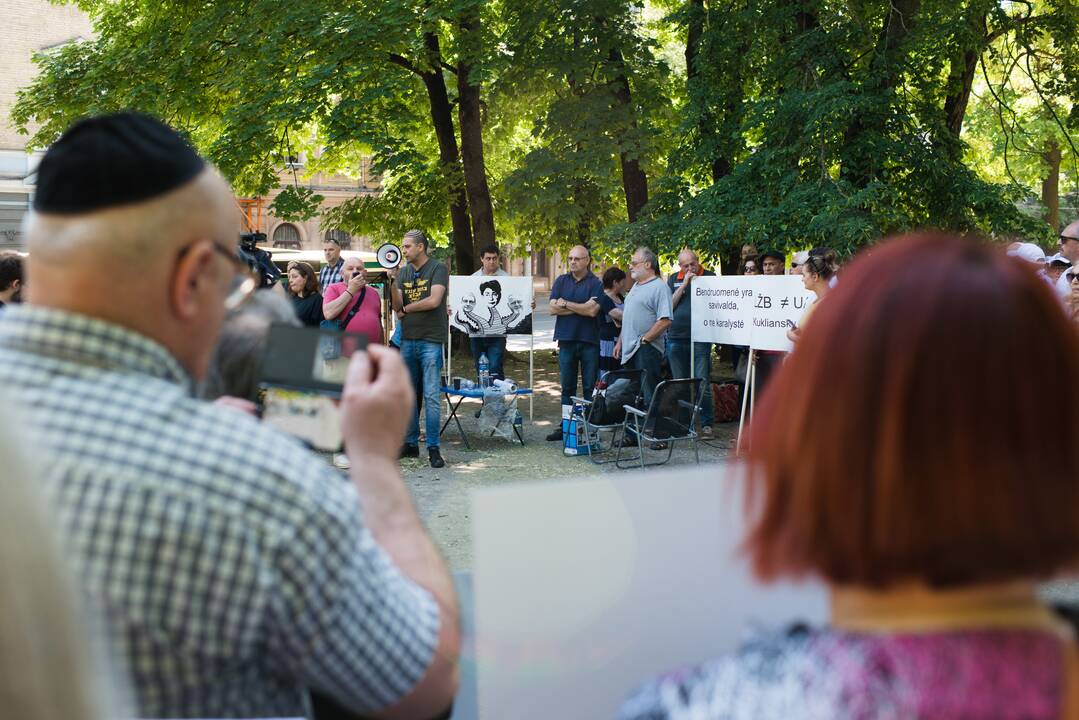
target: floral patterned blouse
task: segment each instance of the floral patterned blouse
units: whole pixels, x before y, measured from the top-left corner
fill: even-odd
[[[625,703],[619,715],[620,720],[771,720],[776,720],[993,719],[1057,720],[1061,713],[1064,662],[1060,636],[1041,630],[990,630],[897,634],[864,634],[797,627],[789,631],[755,638],[733,655],[666,675],[644,686]]]

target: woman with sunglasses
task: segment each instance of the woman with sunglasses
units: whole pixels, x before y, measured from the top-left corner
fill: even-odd
[[[1062,275],[1062,280],[1067,282],[1071,292],[1066,296],[1066,306],[1072,319],[1079,324],[1079,266],[1073,266]]]

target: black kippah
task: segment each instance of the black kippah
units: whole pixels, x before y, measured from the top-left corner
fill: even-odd
[[[34,206],[35,211],[48,214],[78,214],[146,200],[162,195],[189,182],[204,169],[205,163],[192,147],[174,130],[152,117],[130,112],[93,117],[79,121],[66,131],[48,150],[38,166]]]

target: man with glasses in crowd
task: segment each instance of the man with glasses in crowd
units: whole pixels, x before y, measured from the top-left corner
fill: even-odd
[[[1074,268],[1079,260],[1079,221],[1075,221],[1066,226],[1059,235],[1059,255],[1066,259]],[[1054,288],[1063,299],[1071,298],[1072,288],[1067,278],[1067,271],[1060,276]]]
[[[590,250],[579,244],[571,249],[568,256],[569,272],[558,277],[552,285],[549,305],[551,314],[556,317],[554,336],[559,345],[558,353],[561,389],[562,420],[569,419],[572,409],[572,397],[577,394],[578,377],[580,377],[583,397],[590,400],[598,376],[599,362],[599,298],[603,292],[602,282],[590,270],[591,259]],[[563,433],[561,424],[546,436],[547,441],[562,441]]]
[[[662,361],[665,347],[666,333],[672,322],[671,290],[659,277],[660,268],[657,256],[649,248],[639,247],[631,258],[631,275],[635,283],[626,298],[623,313],[621,333],[614,349],[614,357],[620,359],[623,366],[643,370],[643,397],[646,405],[650,402],[656,387],[662,379]]]
[[[414,509],[398,468],[396,453],[407,422],[412,389],[399,356],[378,345],[353,356],[341,403],[342,434],[355,466],[348,481],[295,440],[236,410],[195,399],[192,389],[206,372],[225,315],[256,288],[236,254],[239,213],[227,184],[172,129],[149,117],[127,113],[86,119],[73,126],[48,150],[39,166],[35,203],[26,225],[31,262],[28,302],[0,313],[0,386],[7,388],[45,452],[44,481],[87,596],[103,611],[113,646],[130,672],[137,717],[295,717],[309,714],[309,691],[316,691],[359,715],[430,718],[448,708],[456,691],[458,634],[456,601],[450,577]]]

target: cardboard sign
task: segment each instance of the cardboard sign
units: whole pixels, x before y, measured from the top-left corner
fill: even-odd
[[[449,280],[448,297],[451,326],[473,337],[486,337],[512,335],[530,335],[532,331],[532,278],[528,276],[451,276]]]
[[[752,630],[780,629],[797,620],[815,624],[827,621],[827,595],[820,582],[761,584],[755,580],[740,546],[745,532],[743,478],[737,467],[701,466],[654,472],[483,488],[473,493],[475,625],[475,658],[481,719],[614,718],[626,697],[648,679],[677,668],[719,657],[736,649]]]
[[[803,314],[815,298],[814,294],[805,290],[801,276],[725,276],[695,278],[692,283],[692,337],[694,341],[747,346],[760,350],[789,351],[793,345],[787,338],[787,331],[798,325]]]
[[[748,346],[751,340],[754,297],[756,290],[756,277],[734,276],[708,276],[694,278],[691,283],[690,296],[692,316],[691,334],[693,341]]]

